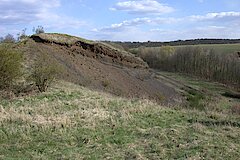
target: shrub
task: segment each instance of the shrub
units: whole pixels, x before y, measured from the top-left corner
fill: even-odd
[[[27,39],[26,31],[27,29],[26,28],[21,31],[23,32],[18,33],[18,41],[21,41],[25,39],[26,37]]]
[[[22,63],[23,61],[22,54],[21,54],[15,50],[11,49],[11,45],[2,45],[4,44],[0,45],[0,89],[3,90],[9,89],[13,86],[14,82],[22,76]]]
[[[15,43],[16,41],[13,35],[9,34],[7,34],[2,41],[2,42],[7,43]]]
[[[106,87],[110,86],[110,82],[107,80],[103,80],[102,82],[102,86],[105,88],[108,88]]]
[[[33,33],[34,31],[36,35],[37,34],[45,33],[45,31],[43,27],[44,26],[38,26],[37,28],[33,28]]]
[[[30,79],[34,81],[34,82],[38,88],[40,92],[45,92],[54,79],[55,79],[59,72],[59,67],[55,61],[48,59],[50,58],[46,55],[41,55],[41,57],[37,60],[33,66],[33,70],[30,76]]]

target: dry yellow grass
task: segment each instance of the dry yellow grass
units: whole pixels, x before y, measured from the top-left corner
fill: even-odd
[[[93,41],[88,40],[78,37],[72,36],[65,34],[52,33],[50,34],[51,33],[45,34],[47,33],[45,33],[38,34],[39,37],[45,40],[48,40],[49,42],[53,42],[65,44],[73,44],[77,42],[77,41],[81,41],[89,43],[93,43]]]
[[[202,111],[177,108],[162,107],[148,100],[126,99],[117,97],[104,93],[92,91],[83,87],[66,82],[61,81],[57,82],[47,93],[6,101],[0,101],[0,158],[5,159],[113,159],[217,159],[221,158],[228,159],[237,159],[240,155],[239,151],[240,147],[239,135],[240,136],[239,116],[212,111],[207,113]]]

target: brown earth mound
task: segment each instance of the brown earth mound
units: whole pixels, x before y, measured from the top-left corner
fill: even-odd
[[[129,53],[114,48],[103,43],[90,41],[66,35],[54,34],[42,34],[38,35],[34,35],[23,44],[18,47],[26,53],[28,62],[38,58],[41,54],[46,53],[54,60],[58,62],[62,66],[63,70],[61,77],[64,80],[83,85],[92,89],[101,90],[117,95],[126,97],[137,98],[147,98],[163,102],[174,102],[179,96],[174,89],[162,83],[158,80],[153,77],[155,77],[148,69],[148,65],[141,59]]]

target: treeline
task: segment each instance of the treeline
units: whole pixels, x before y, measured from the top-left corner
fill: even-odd
[[[200,47],[182,47],[175,50],[172,46],[165,46],[158,48],[149,48],[141,47],[138,51],[138,55],[142,58],[148,63],[150,67],[164,71],[176,72],[185,73],[191,75],[197,76],[205,79],[219,82],[233,86],[237,86],[240,90],[240,57],[237,53],[229,54],[223,54],[217,53],[213,50],[205,50]]]
[[[27,29],[26,28],[24,29],[20,32],[17,35],[15,39],[15,36],[11,34],[7,34],[6,36],[2,37],[0,37],[0,43],[15,43],[20,41],[23,40],[29,36],[26,33]],[[33,27],[33,30],[32,30],[34,34],[46,33],[45,32],[45,31],[43,27],[41,26],[36,27],[38,28]]]
[[[127,49],[143,47],[154,47],[169,46],[189,45],[207,44],[233,44],[240,43],[240,39],[193,39],[191,40],[181,40],[166,42],[154,42],[150,41],[146,42],[121,42],[115,41],[117,42],[103,41],[106,43],[114,43],[123,46],[127,51]]]

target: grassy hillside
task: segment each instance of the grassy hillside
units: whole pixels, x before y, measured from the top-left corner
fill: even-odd
[[[230,88],[225,85],[215,82],[215,83],[194,77],[190,77],[185,74],[180,73],[160,72],[156,72],[157,74],[156,76],[162,81],[171,86],[175,88],[185,96],[188,102],[189,103],[182,106],[187,107],[190,109],[194,109],[193,108],[200,110],[206,111],[206,112],[210,111],[223,113],[228,114],[234,113],[240,115],[240,98],[236,98],[236,97],[240,97],[240,93],[236,91],[233,91],[237,88]],[[234,109],[237,105],[239,107],[238,111]],[[234,96],[235,94],[235,98],[233,98]]]
[[[49,91],[44,93],[30,92],[28,94],[7,100],[0,99],[0,159],[104,159],[238,159],[240,155],[240,99],[232,97],[240,94],[220,84],[203,81],[178,74],[166,72],[149,71],[145,66],[145,62],[134,57],[125,55],[118,46],[113,47],[97,42],[91,42],[67,35],[53,34],[43,34],[39,37],[35,36],[13,46],[24,54],[27,69],[31,69],[31,63],[43,54],[48,54],[49,58],[58,62],[65,69],[62,73],[63,79],[57,81],[50,87]],[[121,98],[105,93],[112,90],[120,96],[129,98]],[[169,103],[156,103],[158,97],[158,101],[165,101]],[[138,64],[140,68],[132,67]],[[143,97],[147,99],[137,99]],[[152,98],[153,101],[147,100]]]
[[[216,110],[202,111],[195,109],[189,109],[176,106],[172,108],[163,107],[147,100],[126,99],[114,97],[107,94],[92,91],[82,87],[65,82],[58,82],[46,93],[16,99],[9,101],[4,100],[0,102],[0,159],[238,159],[240,156],[240,116],[233,114]]]

